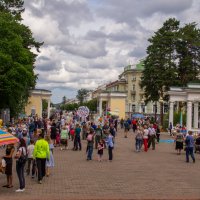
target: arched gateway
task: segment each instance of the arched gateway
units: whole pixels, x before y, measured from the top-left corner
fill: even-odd
[[[190,83],[186,86],[188,87],[171,87],[169,92],[168,92],[170,101],[169,118],[169,123],[170,121],[173,125],[174,107],[174,103],[177,102],[186,102],[187,108],[186,106],[187,120],[186,122],[187,130],[191,130],[193,129],[197,130],[199,127],[199,112],[200,92],[200,84],[196,83]]]

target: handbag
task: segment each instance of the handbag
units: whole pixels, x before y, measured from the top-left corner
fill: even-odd
[[[25,164],[27,160],[27,154],[25,155],[24,156],[23,149],[22,147],[22,153],[18,160],[18,163],[21,164]]]

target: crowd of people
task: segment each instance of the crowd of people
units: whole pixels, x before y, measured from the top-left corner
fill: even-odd
[[[156,146],[160,141],[160,126],[156,123],[152,123],[148,118],[144,119],[126,118],[128,119],[106,118],[97,122],[86,120],[80,120],[76,113],[70,114],[67,112],[61,115],[55,116],[50,119],[45,119],[34,117],[25,118],[13,123],[8,127],[8,131],[19,138],[19,145],[10,144],[5,147],[5,154],[2,160],[4,160],[6,164],[5,168],[5,172],[7,179],[7,183],[2,187],[13,188],[13,180],[12,176],[13,170],[13,157],[16,161],[16,171],[19,181],[19,188],[15,192],[23,192],[25,189],[25,174],[33,179],[37,177],[38,184],[42,184],[44,176],[49,177],[51,173],[51,168],[55,167],[53,152],[56,147],[60,149],[60,151],[67,150],[72,144],[72,151],[83,151],[82,140],[86,140],[86,160],[88,161],[93,160],[93,153],[95,148],[97,153],[99,162],[103,161],[104,150],[107,149],[108,155],[108,161],[113,161],[113,151],[116,141],[115,139],[117,135],[118,125],[119,124],[124,133],[124,138],[128,138],[131,133],[135,139],[135,151],[139,152],[143,151],[146,152],[150,149],[155,150]],[[172,133],[175,138],[177,153],[180,154],[185,142],[186,156],[186,162],[189,162],[189,156],[192,157],[193,162],[195,162],[194,152],[195,142],[190,130],[186,136],[177,128],[176,134]],[[196,146],[196,150],[200,150],[200,134],[198,139],[195,140],[198,144],[199,149]]]

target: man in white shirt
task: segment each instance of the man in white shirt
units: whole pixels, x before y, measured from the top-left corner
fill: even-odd
[[[148,147],[149,149],[152,143],[152,150],[155,150],[155,144],[156,132],[154,128],[153,129],[153,124],[150,124],[150,127],[148,128],[149,134]]]

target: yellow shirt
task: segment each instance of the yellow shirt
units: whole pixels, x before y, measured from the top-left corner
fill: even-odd
[[[49,145],[47,141],[43,139],[38,139],[40,140],[37,140],[36,144],[35,144],[33,156],[35,158],[45,158],[49,159],[50,158],[50,154]]]

